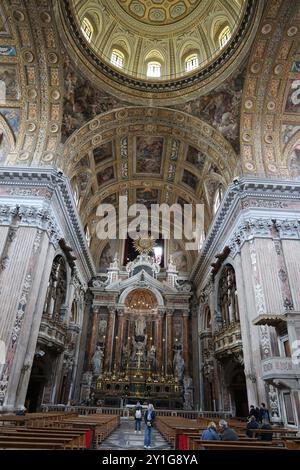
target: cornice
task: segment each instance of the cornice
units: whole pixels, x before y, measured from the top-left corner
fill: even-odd
[[[1,186],[14,186],[14,191],[10,194],[0,196],[4,205],[8,202],[9,207],[11,202],[17,203],[21,208],[29,206],[36,207],[39,201],[43,200],[43,208],[50,213],[49,217],[55,219],[57,226],[61,226],[60,221],[62,216],[68,231],[67,235],[69,240],[72,244],[75,251],[79,257],[83,268],[86,282],[95,275],[96,271],[86,240],[83,228],[73,198],[68,178],[59,170],[51,168],[6,167],[0,166],[0,174]],[[36,188],[47,188],[48,192],[45,195],[36,190]],[[16,187],[23,188],[18,194]],[[29,187],[32,187],[32,191],[25,190]],[[45,212],[44,217],[48,216]],[[60,227],[60,234],[62,232]]]
[[[209,230],[201,251],[195,263],[190,275],[190,281],[199,286],[202,279],[207,278],[207,271],[215,254],[222,250],[229,241],[232,249],[232,244],[239,231],[244,232],[246,228],[245,226],[246,220],[250,223],[248,228],[252,229],[257,225],[256,236],[271,236],[266,230],[266,225],[268,221],[279,217],[280,221],[286,226],[299,219],[299,211],[290,209],[283,203],[286,201],[300,201],[300,182],[294,181],[262,179],[254,177],[244,177],[242,178],[236,178],[232,184],[228,187],[222,202]],[[250,200],[252,196],[256,200],[261,200],[261,204],[256,207],[245,204],[245,200]],[[227,232],[225,238],[224,231],[231,226],[231,233]],[[287,232],[282,231],[281,235],[285,236]],[[244,242],[246,238],[241,237],[241,242]],[[288,230],[294,231],[292,225]],[[291,232],[291,238],[295,237]],[[238,211],[238,215],[234,214]]]

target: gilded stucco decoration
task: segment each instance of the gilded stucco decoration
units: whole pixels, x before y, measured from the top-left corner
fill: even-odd
[[[245,173],[280,177],[299,176],[298,170],[299,126],[299,85],[300,73],[299,68],[300,6],[294,2],[276,0],[268,2],[249,61],[245,82],[243,97],[241,123],[241,150],[243,169]]]
[[[15,148],[11,149],[6,158],[7,164],[36,165],[47,165],[55,163],[60,138],[62,102],[62,65],[60,55],[60,49],[53,14],[52,4],[45,0],[16,1],[6,0],[1,5],[0,15],[5,18],[6,32],[0,32],[0,80],[3,75],[7,83],[7,102],[1,104],[1,113],[13,133],[16,140]]]

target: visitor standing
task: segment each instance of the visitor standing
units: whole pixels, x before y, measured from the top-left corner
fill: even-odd
[[[145,424],[144,446],[144,448],[151,448],[151,441],[152,429],[154,425],[155,420],[155,416],[154,407],[150,402],[144,416]]]
[[[139,401],[138,401],[136,406],[135,409],[135,415],[134,413],[135,421],[135,433],[141,433],[141,429],[142,413],[142,407]]]

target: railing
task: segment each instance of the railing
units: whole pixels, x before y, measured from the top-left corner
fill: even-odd
[[[102,414],[117,415],[121,417],[125,417],[129,418],[132,413],[131,408],[126,408],[126,406],[122,408],[110,407],[97,407],[77,406],[59,405],[49,404],[45,404],[41,406],[41,410],[44,412],[52,411],[50,412],[58,411],[75,412],[81,415],[86,415],[100,413],[98,414]],[[206,418],[228,418],[232,417],[232,413],[227,411],[198,411],[159,409],[155,409],[156,416],[172,416],[185,418],[190,419],[195,419],[203,417]]]

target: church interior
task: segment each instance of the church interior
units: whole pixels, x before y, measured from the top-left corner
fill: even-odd
[[[159,430],[170,446],[177,446],[170,420],[232,419],[237,427],[249,416],[249,407],[266,403],[272,427],[295,437],[300,424],[300,0],[1,0],[0,13],[0,425],[25,409],[26,415],[44,422],[66,412],[71,423],[79,413],[89,420],[102,419],[106,438],[138,402],[155,405]],[[158,215],[159,231],[154,238],[149,234],[132,239],[128,230],[122,231],[120,200],[143,207],[152,223],[152,205],[191,207],[191,224],[195,224],[195,206],[202,206],[204,223],[193,232],[198,241],[196,248],[188,249],[188,233],[176,238],[177,221],[171,217],[169,236],[162,230],[164,216]],[[105,238],[99,236],[100,207],[107,205],[116,212],[117,235]],[[300,438],[292,442],[300,449]]]

